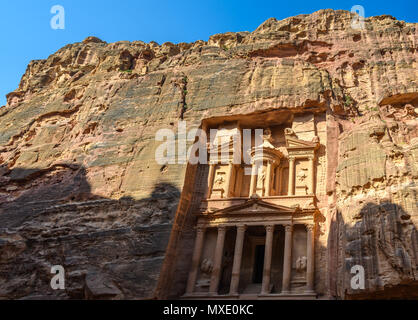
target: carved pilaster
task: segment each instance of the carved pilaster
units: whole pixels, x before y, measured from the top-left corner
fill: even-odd
[[[310,178],[309,189],[308,194],[314,194],[315,192],[315,158],[313,155],[308,157],[309,161],[309,174]]]
[[[211,278],[209,293],[214,295],[217,294],[218,290],[221,272],[221,267],[223,255],[224,244],[225,240],[226,228],[225,226],[219,226],[218,229],[217,241],[216,246],[214,258],[214,264],[212,273]]]
[[[271,195],[271,185],[272,169],[272,165],[271,161],[268,161],[267,164],[267,171],[265,185],[265,196],[267,196],[267,197]]]
[[[289,159],[289,173],[288,190],[288,194],[289,196],[294,195],[294,191],[295,175],[295,157],[290,156]]]
[[[189,276],[187,286],[186,293],[189,294],[193,293],[196,281],[201,256],[203,247],[204,240],[205,228],[203,227],[199,227],[197,228],[195,244],[193,254],[191,270]]]
[[[234,167],[232,162],[229,162],[226,177],[225,195],[226,198],[230,197],[232,181],[231,182],[232,174]]]
[[[289,224],[290,225],[285,225],[285,241],[284,258],[283,273],[283,277],[282,294],[286,294],[290,293],[290,286],[291,270],[292,238],[293,226]]]
[[[307,226],[306,224],[307,238],[307,289],[306,293],[314,293],[314,263],[315,265],[314,256],[314,225],[312,224],[308,224]]]
[[[209,199],[211,197],[213,185],[214,179],[215,168],[215,164],[211,163],[212,164],[209,164],[208,184],[207,191],[207,196],[205,196]]]
[[[271,269],[272,253],[273,241],[274,229],[274,225],[267,225],[266,227],[265,225],[266,231],[265,249],[264,264],[263,277],[261,294],[268,294],[270,290]]]
[[[237,233],[235,245],[234,256],[233,266],[231,279],[230,290],[230,295],[234,295],[238,294],[238,290],[240,277],[241,264],[242,260],[242,256],[244,240],[245,235],[246,227],[245,225],[239,225],[241,226],[237,226]]]

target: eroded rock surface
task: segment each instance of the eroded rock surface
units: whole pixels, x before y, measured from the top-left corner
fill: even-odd
[[[177,129],[178,120],[186,120],[189,128],[200,126],[202,119],[279,110],[291,110],[294,114],[325,113],[327,138],[326,159],[327,170],[322,183],[325,190],[321,200],[322,222],[316,268],[328,271],[317,275],[316,291],[324,297],[355,298],[402,296],[416,296],[418,276],[417,206],[418,146],[417,24],[399,21],[390,16],[366,18],[364,31],[351,29],[352,14],[346,11],[321,10],[310,15],[301,15],[280,21],[269,19],[253,32],[230,33],[214,35],[209,40],[192,43],[118,42],[109,44],[93,37],[68,45],[44,60],[32,61],[23,76],[18,89],[7,96],[7,106],[0,108],[0,298],[146,298],[167,296],[168,279],[159,279],[180,195],[190,200],[193,195],[193,182],[184,181],[186,166],[182,164],[158,165],[154,158],[156,146],[155,133],[160,128]],[[355,262],[366,264],[367,288],[360,293],[350,288],[350,266]],[[53,292],[50,287],[50,267],[59,263],[66,268],[67,289]],[[179,211],[192,204],[180,201]]]

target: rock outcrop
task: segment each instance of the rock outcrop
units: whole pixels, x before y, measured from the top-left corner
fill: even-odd
[[[327,171],[321,212],[324,217],[320,239],[323,249],[318,250],[320,267],[329,271],[318,276],[316,291],[325,297],[346,298],[418,297],[418,218],[417,197],[418,167],[418,105],[417,24],[399,21],[390,16],[365,18],[365,29],[351,29],[352,13],[345,11],[321,10],[310,15],[300,15],[280,21],[269,19],[254,31],[213,35],[207,42],[183,43],[128,42],[106,43],[94,37],[64,47],[45,60],[31,61],[17,90],[7,95],[7,105],[0,109],[0,299],[40,298],[102,298],[121,299],[165,297],[169,294],[161,288],[168,280],[159,278],[173,224],[178,204],[192,205],[180,199],[181,191],[190,201],[193,191],[191,181],[185,181],[186,164],[158,165],[153,156],[160,142],[155,141],[156,130],[163,128],[177,130],[178,120],[186,120],[189,128],[200,126],[203,119],[289,109],[293,113],[326,113]],[[355,261],[366,266],[367,288],[360,292],[350,288],[350,267]],[[51,265],[64,265],[66,272],[66,290],[56,291],[50,289]]]

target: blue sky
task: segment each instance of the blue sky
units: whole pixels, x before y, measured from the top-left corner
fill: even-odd
[[[245,0],[215,1],[207,0],[179,1],[121,0],[117,1],[105,0],[35,0],[20,1],[0,0],[0,41],[1,45],[0,56],[0,107],[6,103],[5,95],[16,89],[28,63],[35,59],[44,59],[68,43],[79,42],[92,34],[108,42],[128,40],[156,41],[160,44],[169,41],[176,43],[181,42],[192,42],[200,39],[207,40],[210,35],[231,31],[252,31],[264,21],[271,17],[281,19],[303,13],[310,13],[326,8],[350,10],[353,5],[363,5],[366,17],[384,14],[389,14],[407,22],[418,22],[418,0],[376,1],[305,1],[301,0],[285,1]],[[53,5],[62,5],[65,10],[65,30],[53,30],[50,26],[50,21],[53,16],[50,12]]]

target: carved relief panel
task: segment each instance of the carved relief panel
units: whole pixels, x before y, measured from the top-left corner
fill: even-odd
[[[292,290],[297,291],[299,290],[303,292],[305,288],[306,284],[307,258],[307,234],[304,225],[295,225],[293,230],[292,257]]]
[[[263,197],[265,193],[265,187],[267,175],[267,169],[265,165],[263,164],[259,169],[258,171],[256,189],[256,194],[260,196],[261,197]]]
[[[209,288],[211,275],[213,270],[214,258],[214,253],[216,245],[217,233],[216,229],[212,228],[206,230],[205,239],[203,247],[202,254],[199,264],[198,270],[198,274],[195,289],[196,292],[207,292]]]
[[[211,198],[218,199],[216,198],[221,198],[225,197],[226,187],[226,183],[228,166],[226,165],[216,165],[215,170],[214,176],[213,183]]]
[[[308,164],[309,166],[308,159],[299,159],[301,160],[296,160],[295,171],[295,195],[307,195],[308,193],[308,186],[311,179]]]

